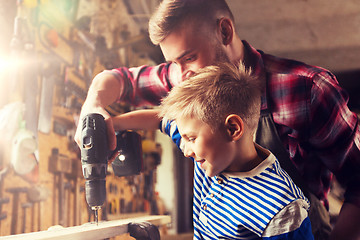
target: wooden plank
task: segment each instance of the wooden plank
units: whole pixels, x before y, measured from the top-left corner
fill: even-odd
[[[149,222],[157,226],[167,224],[171,222],[170,216],[164,215],[155,215],[151,216],[145,216],[141,217],[118,220],[106,221],[101,222],[97,225],[93,222],[84,224],[79,226],[69,227],[65,228],[60,226],[51,228],[45,231],[36,232],[21,234],[0,237],[1,240],[15,240],[13,239],[22,240],[26,240],[30,239],[35,240],[66,240],[70,239],[75,240],[96,240],[109,238],[124,234],[128,232],[128,223],[134,223]]]

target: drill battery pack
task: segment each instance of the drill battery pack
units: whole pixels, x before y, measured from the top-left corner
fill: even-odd
[[[117,146],[115,150],[111,155],[116,154],[115,160],[112,162],[112,166],[115,176],[122,176],[137,175],[141,172],[143,163],[143,156],[142,151],[141,136],[137,133],[133,131],[122,131],[120,132],[116,132]]]

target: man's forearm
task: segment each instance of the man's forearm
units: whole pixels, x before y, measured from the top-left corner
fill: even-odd
[[[360,227],[359,223],[360,215],[360,207],[350,203],[344,203],[341,210],[337,220],[334,228],[332,232],[330,240],[360,240]]]
[[[120,91],[120,84],[116,78],[110,73],[107,70],[98,74],[93,80],[89,88],[86,100],[84,104],[84,108],[87,105],[98,105],[96,106],[104,108],[109,105],[116,101],[119,97]]]
[[[155,109],[149,109],[145,110],[137,110],[123,114],[120,115],[113,118],[114,129],[117,130],[155,130],[159,129],[160,118],[158,117],[158,113],[159,111]]]

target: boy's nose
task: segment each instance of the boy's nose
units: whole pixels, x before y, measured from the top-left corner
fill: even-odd
[[[184,150],[184,156],[187,157],[194,157],[194,153],[187,145],[186,143]]]

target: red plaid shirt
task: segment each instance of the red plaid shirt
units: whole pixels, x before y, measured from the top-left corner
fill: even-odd
[[[324,69],[299,62],[275,57],[254,49],[248,43],[244,41],[246,52],[245,66],[253,68],[254,74],[265,76],[267,84],[267,94],[268,106],[271,112],[279,134],[284,146],[288,150],[290,158],[296,166],[311,191],[317,195],[328,206],[327,197],[333,172],[338,181],[346,187],[345,200],[360,206],[360,134],[357,115],[349,110],[347,106],[348,97],[346,93],[339,85],[334,75]],[[145,66],[134,68],[119,68],[112,71],[122,85],[121,100],[136,106],[143,105],[157,105],[172,87],[181,81],[181,77],[172,66],[170,62],[153,67]],[[261,108],[266,107],[264,100]]]

